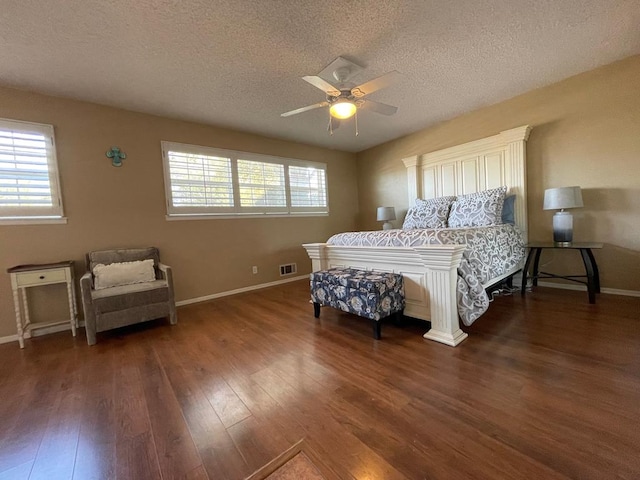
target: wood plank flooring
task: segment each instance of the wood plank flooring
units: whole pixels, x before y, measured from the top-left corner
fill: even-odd
[[[176,327],[163,320],[98,335],[98,345],[88,348],[82,330],[76,340],[67,332],[30,339],[22,352],[16,343],[0,345],[0,479],[158,479],[227,480],[243,479],[304,438],[326,470],[341,479],[640,479],[640,298],[600,295],[595,306],[588,303],[586,293],[539,288],[525,296],[498,297],[485,315],[467,330],[471,337],[456,349],[422,339],[426,324],[411,320],[401,327],[384,323],[380,342],[372,338],[369,321],[324,307],[317,321],[308,300],[308,282],[302,281],[180,308]]]

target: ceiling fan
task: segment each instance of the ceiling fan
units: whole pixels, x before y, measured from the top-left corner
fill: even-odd
[[[331,118],[340,120],[349,118],[355,115],[359,108],[370,110],[385,115],[394,115],[397,111],[397,107],[374,101],[364,97],[391,84],[402,75],[395,70],[357,86],[352,86],[349,80],[361,70],[359,66],[339,57],[316,76],[304,76],[303,79],[326,94],[326,100],[318,103],[293,110],[281,114],[282,117],[286,117],[323,107],[329,107],[330,119],[329,129],[331,130]],[[326,75],[330,74],[337,83],[337,87],[319,75]]]

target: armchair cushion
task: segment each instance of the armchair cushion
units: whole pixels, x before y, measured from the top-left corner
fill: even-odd
[[[103,313],[127,309],[135,307],[157,303],[167,302],[169,299],[169,294],[166,280],[155,280],[150,282],[127,285],[122,285],[94,291],[92,296],[94,308],[97,313]]]

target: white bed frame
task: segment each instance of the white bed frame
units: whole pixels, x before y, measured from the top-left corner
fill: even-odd
[[[347,267],[400,273],[404,276],[406,302],[405,315],[431,321],[431,328],[423,337],[455,347],[469,335],[459,328],[456,295],[457,268],[466,245],[430,245],[412,248],[398,247],[366,247],[334,246],[323,243],[303,244],[312,262],[313,272],[334,267]],[[522,126],[482,139],[438,151],[402,159],[407,171],[409,205],[413,204],[416,198],[432,198],[447,195],[458,195],[480,191],[505,185],[509,187],[508,194],[516,194],[515,219],[527,242],[526,142],[530,132],[530,126]],[[485,288],[511,275],[522,267],[518,267],[488,282]]]

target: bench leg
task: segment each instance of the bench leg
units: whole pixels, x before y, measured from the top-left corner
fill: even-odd
[[[400,310],[393,315],[393,320],[395,325],[400,327],[405,325],[404,312],[404,310]]]
[[[373,333],[374,339],[379,340],[381,337],[381,321],[372,320],[373,324]]]
[[[314,316],[315,318],[319,318],[320,314],[320,306],[322,306],[318,303],[314,302],[313,304],[314,308]]]

